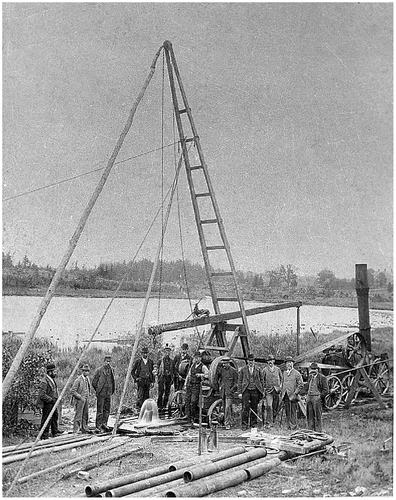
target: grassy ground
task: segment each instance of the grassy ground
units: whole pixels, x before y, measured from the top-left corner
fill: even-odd
[[[324,431],[334,438],[334,448],[346,443],[348,447],[346,457],[329,453],[321,456],[285,462],[260,478],[211,494],[216,497],[324,497],[356,496],[358,491],[364,492],[363,496],[393,496],[393,462],[391,441],[384,446],[384,442],[393,434],[393,411],[391,407],[380,411],[377,404],[369,406],[354,406],[349,409],[324,413]],[[142,470],[146,470],[181,459],[197,456],[197,443],[151,443],[149,437],[133,438],[120,449],[142,447],[142,450],[109,465],[102,466],[92,470],[88,481],[75,476],[68,479],[62,479],[62,474],[77,467],[74,465],[32,480],[16,487],[10,494],[14,497],[74,497],[83,495],[85,486]],[[103,445],[90,445],[76,450],[48,454],[44,457],[32,458],[24,470],[23,476],[57,463],[63,462],[75,456],[88,452]],[[3,487],[5,492],[19,467],[20,463],[3,467]],[[275,434],[288,435],[288,431],[278,424],[271,430]],[[237,436],[241,434],[241,430],[235,427],[229,431],[220,430],[222,434]],[[221,450],[233,447],[232,443],[220,444]],[[305,420],[299,420],[299,428],[305,427]],[[196,434],[197,430],[188,430],[192,434]]]

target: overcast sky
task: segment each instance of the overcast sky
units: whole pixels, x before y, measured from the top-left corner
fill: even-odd
[[[391,269],[393,260],[392,125],[392,3],[339,3],[3,3],[3,251],[10,251],[16,263],[26,253],[35,263],[58,265],[85,207],[101,175],[100,171],[13,199],[7,199],[105,166],[130,111],[148,73],[154,56],[164,40],[171,40],[238,270],[260,272],[290,263],[306,275],[328,267],[339,277],[353,277],[356,263],[364,263],[375,269]],[[161,202],[163,167],[165,192],[173,179],[174,151],[170,146],[162,157],[158,151],[115,166],[70,261],[91,266],[100,262],[132,260]],[[173,142],[169,86],[165,78],[164,113],[161,109],[163,60],[160,56],[152,83],[139,109],[118,161],[161,147],[162,115],[164,119],[164,144]],[[178,200],[182,219],[184,253],[191,261],[202,262],[184,171],[181,175]],[[164,250],[165,260],[182,258],[176,204]],[[160,232],[152,232],[137,258],[154,258]]]

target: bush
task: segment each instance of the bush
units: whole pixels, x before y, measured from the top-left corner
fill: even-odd
[[[3,412],[2,416],[3,426],[3,433],[6,434],[15,429],[18,423],[18,411],[35,410],[39,384],[45,372],[45,367],[52,359],[52,346],[48,341],[37,339],[32,342],[28,353],[23,360],[7,394],[3,403]],[[21,340],[10,337],[3,339],[3,352],[2,356],[3,368],[3,380],[7,373],[21,345]]]

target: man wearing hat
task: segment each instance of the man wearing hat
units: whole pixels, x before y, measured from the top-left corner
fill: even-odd
[[[103,430],[107,433],[110,429],[107,427],[107,423],[111,408],[111,397],[115,390],[115,378],[113,369],[111,366],[112,359],[110,355],[105,355],[103,365],[97,369],[92,380],[92,385],[95,391],[97,399],[96,428],[98,430]]]
[[[239,398],[242,399],[242,430],[247,430],[250,417],[250,427],[253,428],[257,427],[257,419],[258,403],[264,392],[264,387],[262,373],[260,369],[255,364],[255,359],[253,354],[248,354],[248,364],[243,367],[239,372],[238,379],[238,388]]]
[[[36,405],[40,408],[42,408],[42,416],[40,428],[41,429],[46,421],[58,398],[58,388],[55,380],[56,376],[56,368],[54,363],[49,363],[46,367],[46,374],[40,385]],[[50,426],[53,437],[64,433],[58,429],[58,409],[55,410],[40,439],[48,439]]]
[[[307,427],[312,430],[322,432],[322,401],[329,391],[327,378],[319,372],[319,368],[317,363],[314,362],[310,364],[309,372],[306,404],[307,418]]]
[[[273,355],[269,354],[267,361],[268,364],[263,368],[263,374],[265,394],[264,393],[266,412],[265,424],[271,426],[273,425],[275,416],[279,405],[279,395],[281,390],[282,380],[282,373],[279,367],[275,365],[275,359]]]
[[[139,412],[142,405],[145,400],[150,398],[149,392],[154,386],[155,377],[154,374],[154,363],[152,359],[148,357],[148,348],[143,346],[141,353],[141,357],[134,362],[131,373],[134,380],[137,385],[137,398],[136,407]]]
[[[182,390],[185,383],[185,381],[191,362],[191,356],[189,353],[189,347],[187,343],[183,343],[181,347],[181,352],[176,355],[174,359],[174,388],[175,392]]]
[[[174,364],[173,359],[170,358],[171,350],[170,346],[167,343],[164,348],[164,355],[162,359],[158,360],[157,366],[158,382],[158,395],[157,404],[159,410],[167,407],[170,391],[174,376]]]
[[[285,407],[287,427],[293,430],[297,428],[297,409],[298,401],[300,397],[299,394],[302,390],[304,385],[301,374],[293,368],[294,362],[292,357],[288,356],[285,360],[286,365],[286,369],[283,375],[283,379],[280,400],[284,402]]]
[[[72,404],[75,408],[75,413],[73,425],[73,433],[89,433],[88,422],[88,413],[89,397],[91,393],[91,383],[88,376],[90,369],[88,364],[84,363],[81,367],[81,373],[75,380],[71,389],[72,399]]]
[[[219,387],[220,397],[222,398],[224,411],[225,425],[225,429],[228,430],[231,428],[231,424],[232,404],[234,393],[237,389],[238,377],[238,373],[236,369],[231,366],[231,358],[227,356],[222,358],[222,363],[219,368],[217,378],[217,383]]]
[[[200,387],[203,380],[208,378],[209,372],[208,368],[202,363],[202,354],[198,349],[194,354],[192,363],[186,378],[186,393],[185,404],[187,421],[193,424],[195,420],[198,420],[199,416],[199,403]]]

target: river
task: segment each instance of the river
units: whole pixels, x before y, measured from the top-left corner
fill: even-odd
[[[91,337],[110,301],[106,298],[54,297],[51,302],[35,336],[49,339],[60,348],[72,347]],[[309,331],[311,327],[314,332],[329,333],[336,329],[342,332],[356,331],[358,326],[358,312],[356,308],[303,305],[300,309],[301,331]],[[119,298],[114,301],[98,331],[95,339],[116,339],[135,332],[141,316],[144,298]],[[43,297],[3,296],[2,331],[27,332]],[[157,324],[185,320],[190,314],[189,302],[185,299],[162,299],[158,305],[158,299],[151,299],[143,325],[150,326]],[[296,332],[296,308],[282,310],[248,317],[249,329],[264,333],[289,333]],[[393,327],[393,311],[370,310],[370,323],[372,328]],[[163,341],[178,347],[183,336],[188,336],[193,330],[169,332],[163,334]],[[236,303],[221,303],[221,312],[227,312],[237,310]],[[199,303],[199,307],[213,310],[210,298],[206,297]],[[262,306],[261,302],[245,302],[246,309]],[[115,344],[99,343],[101,349],[111,349]]]

